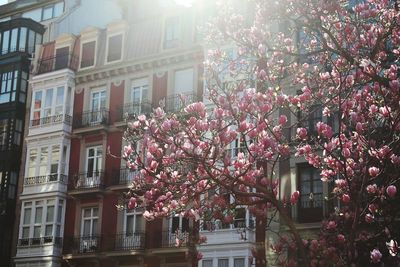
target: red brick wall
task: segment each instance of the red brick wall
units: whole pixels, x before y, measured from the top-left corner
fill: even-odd
[[[168,80],[167,75],[168,77],[168,72],[164,72],[163,76],[160,77],[156,74],[153,75],[153,85],[152,98],[152,102],[154,107],[158,107],[159,105],[159,101],[166,97],[167,93],[167,84]]]
[[[124,95],[125,81],[122,81],[118,86],[113,83],[111,84],[110,103],[109,109],[110,111],[110,123],[113,123],[120,120],[122,112],[121,108],[124,102]]]

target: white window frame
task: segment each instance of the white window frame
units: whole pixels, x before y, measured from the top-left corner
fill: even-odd
[[[99,216],[99,207],[95,206],[97,207],[83,207],[81,210],[81,226],[80,233],[82,237],[95,237],[98,233],[94,233],[93,228],[94,220],[97,220],[97,228],[99,228],[99,221],[100,223]],[[84,222],[88,220],[89,222],[90,220],[90,225],[89,236],[84,236]],[[89,210],[90,208],[90,215],[89,217],[85,217],[84,214],[85,210]],[[94,209],[97,209],[97,215],[93,215],[94,213]],[[96,229],[97,231],[98,232],[99,230],[100,229]]]
[[[79,64],[79,70],[84,70],[88,69],[93,68],[96,66],[97,60],[97,56],[98,42],[97,38],[92,38],[94,39],[88,39],[81,43],[80,47]],[[92,66],[82,67],[81,66],[82,57],[83,51],[83,45],[87,43],[93,42],[93,41],[95,42],[94,57],[94,62]]]
[[[110,64],[117,63],[122,61],[124,57],[125,41],[125,32],[121,31],[117,31],[119,32],[114,32],[108,35],[107,34],[106,48],[105,61],[105,65]],[[108,61],[109,47],[109,41],[111,37],[117,36],[118,35],[122,35],[121,56],[122,57],[118,60]]]
[[[50,116],[62,115],[65,113],[65,104],[67,96],[66,95],[66,90],[67,92],[65,85],[59,85],[52,87],[48,88],[39,90],[35,90],[33,93],[31,108],[31,120],[35,119],[34,118],[34,113],[38,111],[40,112],[40,117],[37,119],[47,118],[52,117]],[[53,90],[51,102],[51,105],[48,107],[45,106],[46,97],[49,91],[49,90]],[[62,104],[57,105],[57,93],[62,87],[63,93],[63,99]],[[39,108],[35,108],[35,104],[36,94],[41,92],[41,107]],[[49,116],[45,116],[45,110],[50,110]],[[61,108],[61,113],[56,113],[57,108]],[[41,125],[39,123],[37,126]]]
[[[182,20],[181,16],[176,15],[174,16],[169,16],[164,19],[163,32],[163,39],[162,46],[163,50],[173,49],[175,48],[179,48],[182,40]],[[167,28],[167,24],[168,20],[172,20],[173,19],[177,19],[177,30],[172,32],[172,36],[178,35],[176,37],[178,38],[171,39],[167,39],[167,34],[168,29]],[[172,43],[172,42],[176,41],[176,45],[172,44],[171,45],[167,45],[168,42]]]
[[[132,236],[132,234],[134,235],[135,233],[144,232],[145,224],[145,222],[143,218],[143,210],[139,208],[136,208],[132,210],[130,210],[126,208],[124,211],[124,225],[123,232],[125,235],[126,236]],[[129,216],[133,216],[133,230],[132,232],[128,232],[127,225],[128,218]],[[142,228],[144,229],[137,229],[137,219],[142,220]]]
[[[93,185],[100,184],[101,174],[103,167],[103,157],[104,153],[102,144],[97,146],[91,146],[86,148],[85,169],[85,176],[84,181],[85,185],[89,185],[89,186]],[[89,165],[89,159],[93,159],[93,169],[91,173],[90,173],[88,169]],[[94,154],[93,156],[89,156],[89,152],[92,148],[94,150]],[[101,151],[101,157],[97,156],[99,151]],[[96,166],[98,167],[96,170]]]
[[[36,149],[36,159],[34,163],[35,169],[35,174],[33,177],[44,175],[57,174],[57,176],[60,172],[60,167],[62,164],[66,164],[67,159],[63,159],[63,154],[62,154],[64,146],[66,146],[65,144],[59,143],[53,143],[55,144],[50,144],[43,146],[38,146],[30,147],[28,150],[26,164],[25,173],[25,177],[32,177],[30,176],[29,175],[29,168],[31,151],[35,149]],[[57,173],[51,173],[51,166],[54,162],[52,158],[54,152],[53,147],[55,147],[58,146],[59,148],[59,158],[57,162]],[[47,160],[46,164],[41,164],[40,161],[41,154],[42,148],[47,148]],[[40,167],[44,167],[47,169],[46,170],[45,174],[40,174]],[[68,153],[68,145],[67,147],[67,155]]]
[[[64,216],[63,215],[63,210],[65,201],[63,199],[60,206],[60,198],[51,198],[49,199],[43,199],[31,200],[23,202],[22,205],[21,219],[19,230],[19,239],[51,237],[58,237],[62,237],[63,231],[61,228]],[[42,214],[40,223],[35,222],[36,213],[36,209],[42,207]],[[53,216],[48,222],[46,221],[47,217],[48,209],[52,206],[53,208]],[[24,222],[25,218],[24,218],[27,209],[31,210],[29,221],[26,225]],[[34,231],[35,227],[40,227],[39,237],[34,237]],[[51,235],[46,235],[46,226],[52,226]],[[23,236],[23,229],[28,227],[28,236],[26,237]],[[61,212],[61,222],[57,222],[57,216],[58,212]],[[56,230],[57,226],[60,226],[60,232],[58,236],[57,235]]]

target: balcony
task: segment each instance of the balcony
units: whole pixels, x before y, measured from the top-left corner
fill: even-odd
[[[118,170],[113,170],[113,180],[112,184],[113,186],[117,186],[119,188],[125,189],[131,184],[133,180],[139,173],[138,171],[132,171],[131,169],[127,168],[122,168]]]
[[[185,107],[190,104],[198,101],[198,98],[195,92],[185,92],[187,93],[178,94],[174,94],[166,97],[165,110],[167,112],[177,112],[181,110]]]
[[[125,120],[127,121],[135,119],[138,115],[143,114],[148,114],[152,111],[152,106],[150,101],[144,101],[140,102],[128,103],[124,105],[119,107],[119,112],[118,116],[117,121],[121,121]]]
[[[18,247],[37,246],[41,246],[47,244],[52,244],[56,246],[61,247],[62,245],[62,237],[58,237],[48,236],[47,237],[33,238],[23,238],[19,239],[17,245]]]
[[[54,173],[56,174],[52,174],[37,176],[29,177],[25,177],[24,182],[23,195],[36,194],[46,192],[66,192],[68,180],[68,176],[64,174],[60,174]]]
[[[75,189],[83,189],[98,188],[102,188],[104,185],[104,172],[102,171],[94,171],[92,172],[87,172],[78,174],[77,177],[78,178],[75,185]]]
[[[36,75],[52,72],[64,69],[70,69],[74,71],[76,71],[78,66],[79,61],[78,57],[71,54],[66,54],[64,55],[57,55],[52,57],[41,59],[38,63],[38,67],[36,73]]]
[[[80,254],[93,253],[100,252],[101,248],[101,244],[102,238],[101,236],[94,235],[92,236],[81,236],[69,238],[66,238],[64,242],[64,253],[69,254]]]
[[[101,110],[90,111],[86,111],[80,114],[78,114],[74,115],[73,126],[74,129],[85,128],[100,126],[105,126],[109,124],[109,110],[105,109],[101,109]]]
[[[133,233],[121,233],[116,235],[114,245],[114,250],[117,251],[137,250],[141,250],[144,249],[145,241],[145,234],[142,232],[137,232]]]
[[[57,115],[45,117],[38,119],[34,119],[30,121],[29,136],[48,133],[50,131],[62,131],[71,132],[72,128],[72,118],[70,115],[64,114],[59,114]]]
[[[255,225],[252,219],[247,220],[243,218],[234,219],[233,223],[224,223],[220,220],[207,221],[203,221],[200,226],[201,234],[207,237],[207,244],[213,245],[214,244],[239,243],[244,242],[255,242]]]
[[[163,231],[162,234],[162,242],[161,244],[163,248],[167,248],[176,247],[177,245],[177,240],[179,240],[180,246],[184,247],[189,246],[190,242],[189,236],[190,238],[189,232],[185,232],[179,231],[180,232]]]
[[[47,237],[31,238],[22,238],[18,240],[16,258],[20,257],[47,256],[60,256],[62,252],[62,245],[63,241],[62,237],[45,236]]]

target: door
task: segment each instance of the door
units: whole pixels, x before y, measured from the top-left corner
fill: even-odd
[[[143,107],[142,109],[143,106],[146,102],[148,98],[148,84],[147,79],[140,79],[133,81],[133,83],[131,93],[131,97],[132,109],[128,110],[128,114],[140,114],[145,111]]]
[[[99,186],[101,182],[101,178],[102,158],[102,146],[98,146],[94,147],[91,147],[87,148],[86,172],[86,178],[83,182],[83,186],[88,187],[92,187]]]
[[[144,220],[143,215],[143,210],[139,208],[131,210],[127,209],[125,210],[124,231],[121,237],[120,244],[122,248],[127,249],[137,249],[142,247],[143,243]]]
[[[92,125],[95,125],[100,123],[104,120],[103,119],[105,113],[106,105],[106,91],[104,90],[95,90],[97,91],[92,91],[91,96],[91,106],[90,115],[89,119],[90,119],[89,123]]]
[[[80,243],[79,241],[80,246],[79,248],[80,252],[93,252],[97,250],[99,244],[97,235],[98,231],[98,207],[92,207],[90,208],[84,208],[82,211],[81,234]]]

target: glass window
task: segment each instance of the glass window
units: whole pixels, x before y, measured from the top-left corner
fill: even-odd
[[[19,45],[18,50],[21,51],[26,51],[27,32],[27,28],[26,27],[22,27],[21,26],[20,31]]]
[[[120,34],[118,35],[112,36],[108,38],[108,47],[107,62],[110,62],[120,60],[122,56],[122,42],[123,38],[122,34]]]
[[[3,32],[2,41],[2,49],[1,54],[7,54],[9,50],[9,45],[10,31],[5,31]]]
[[[173,18],[168,18],[165,22],[164,48],[172,48],[178,46],[179,42],[180,34],[180,26],[179,17],[171,17]]]
[[[52,89],[47,89],[46,92],[44,106],[44,114],[43,112],[44,117],[48,117],[52,115],[52,109],[53,93],[53,89],[51,88]]]
[[[58,17],[59,16],[63,13],[64,7],[64,2],[59,2],[55,4],[54,7],[54,17]]]
[[[48,7],[43,8],[42,15],[42,20],[47,20],[53,18],[53,12],[54,6],[52,5],[50,6],[46,6]]]
[[[194,88],[194,73],[193,68],[188,68],[190,69],[187,69],[175,71],[174,82],[174,93],[177,94],[188,92],[193,92]]]
[[[218,259],[218,267],[229,267],[229,259]]]
[[[211,260],[203,260],[202,263],[202,267],[213,267],[213,261]]]
[[[8,126],[8,119],[4,119],[0,120],[0,150],[5,150],[7,149],[8,137],[8,132],[7,134]]]
[[[88,42],[83,44],[82,47],[82,54],[81,63],[80,67],[82,68],[89,67],[94,65],[95,54],[95,50],[96,42],[94,41],[90,42]]]
[[[126,210],[125,213],[126,211],[125,217],[126,215],[125,231],[126,235],[133,235],[134,233],[141,232],[143,231],[144,221],[142,214],[142,210],[140,209],[136,209],[132,210]]]
[[[316,169],[309,165],[299,165],[298,168],[298,175],[299,191],[302,192],[300,198],[299,207],[298,218],[300,222],[314,222],[322,220],[323,210],[323,187],[320,175],[320,172]]]
[[[234,261],[234,267],[244,267],[245,265],[245,259],[243,258],[235,258]]]
[[[82,214],[81,235],[85,237],[89,237],[93,236],[97,234],[98,214],[98,210],[97,206],[92,208],[84,208]]]
[[[35,43],[35,32],[31,30],[29,30],[28,41],[28,52],[31,53],[34,51]]]
[[[21,140],[23,128],[23,125],[22,120],[18,119],[15,120],[16,124],[15,122],[14,140],[14,144],[18,146],[21,144]]]
[[[39,151],[35,148],[31,149],[30,150],[29,156],[28,173],[28,177],[32,177],[36,176],[36,169],[37,151]]]
[[[22,15],[22,17],[27,18],[31,18],[33,20],[38,22],[41,21],[41,15],[42,11],[40,7],[39,9],[36,9],[25,12]]]
[[[12,29],[11,34],[10,48],[10,52],[13,52],[17,50],[18,31],[18,28],[14,28],[16,29]]]
[[[39,91],[35,92],[33,108],[33,120],[39,120],[41,117],[42,99],[42,91]]]

